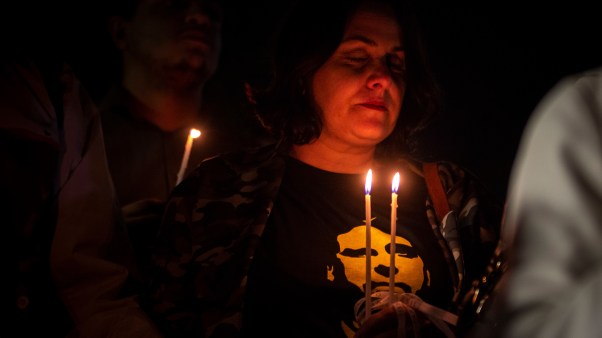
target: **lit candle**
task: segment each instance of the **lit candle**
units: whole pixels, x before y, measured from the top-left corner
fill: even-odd
[[[193,142],[193,139],[197,138],[202,134],[198,129],[191,129],[189,134],[185,145],[185,149],[182,160],[181,165],[177,177],[176,185],[180,183],[184,177],[187,166],[189,159],[192,146]]]
[[[371,229],[371,199],[370,195],[372,180],[372,170],[370,169],[366,175],[365,192],[365,208],[366,230],[366,272],[365,295],[365,312],[364,321],[371,315],[372,304],[371,299]]]
[[[399,185],[400,177],[398,171],[394,176],[392,184],[391,207],[391,228],[390,232],[391,236],[390,249],[390,260],[389,283],[389,303],[392,304],[395,287],[395,278],[396,270],[395,266],[396,244],[396,236],[397,214],[397,193]]]

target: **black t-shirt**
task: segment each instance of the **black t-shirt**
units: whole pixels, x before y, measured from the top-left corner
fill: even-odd
[[[354,304],[364,297],[365,275],[365,174],[338,174],[318,169],[289,157],[283,181],[249,275],[246,304],[243,316],[243,331],[245,336],[254,337],[270,333],[292,337],[339,337],[352,336],[357,327],[354,316]],[[396,287],[403,291],[415,293],[431,304],[444,308],[450,303],[453,292],[452,282],[441,249],[436,241],[425,211],[426,189],[422,178],[403,168],[374,171],[371,195],[372,215],[372,291],[388,291],[391,202],[391,182],[395,171],[400,171],[401,179],[398,195],[396,242]]]

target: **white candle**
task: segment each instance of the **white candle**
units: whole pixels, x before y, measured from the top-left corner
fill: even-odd
[[[397,193],[399,185],[400,177],[398,171],[394,176],[392,184],[391,207],[391,228],[390,233],[391,237],[390,244],[390,260],[389,283],[389,303],[392,304],[395,287],[395,278],[396,270],[395,266],[396,244],[396,236],[397,214]]]
[[[371,315],[372,302],[371,301],[371,231],[371,200],[370,195],[372,180],[372,170],[370,169],[366,175],[365,192],[365,208],[366,230],[366,265],[365,298],[365,312],[364,321]]]
[[[185,145],[185,149],[182,160],[181,165],[177,177],[176,185],[180,183],[184,177],[185,173],[188,163],[193,142],[194,139],[200,137],[201,133],[198,129],[191,129],[189,134]]]

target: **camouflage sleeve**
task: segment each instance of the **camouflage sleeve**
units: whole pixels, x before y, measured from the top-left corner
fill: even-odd
[[[200,316],[201,318],[200,307],[194,289],[194,275],[190,268],[192,263],[195,249],[192,240],[191,218],[195,194],[174,191],[167,203],[159,230],[156,242],[152,249],[152,258],[155,270],[153,276],[150,290],[143,301],[145,308],[161,330],[167,336],[192,336],[203,337]],[[190,187],[199,186],[199,176],[193,174],[181,184]]]
[[[247,271],[261,232],[265,224],[277,186],[283,170],[283,160],[273,160],[257,161],[267,156],[243,153],[217,157],[204,162],[175,189],[167,204],[156,245],[153,249],[153,258],[156,271],[146,308],[150,311],[160,327],[169,336],[189,336],[204,337],[230,335],[240,329],[242,303]]]
[[[480,277],[493,253],[494,249],[499,237],[499,229],[501,222],[502,206],[476,176],[470,173],[463,168],[455,164],[443,161],[439,166],[439,173],[448,197],[449,206],[455,213],[457,217],[457,229],[464,260],[464,284],[462,288],[463,293],[468,288],[473,280]]]

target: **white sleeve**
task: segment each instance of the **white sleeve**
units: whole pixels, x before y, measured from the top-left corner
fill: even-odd
[[[602,308],[602,72],[591,72],[579,78],[564,79],[542,101],[527,125],[514,165],[509,187],[507,211],[503,228],[503,238],[509,245],[511,257],[507,287],[503,290],[506,318],[502,326],[506,337],[520,338],[551,337],[598,337],[602,331],[602,321],[599,316]]]

